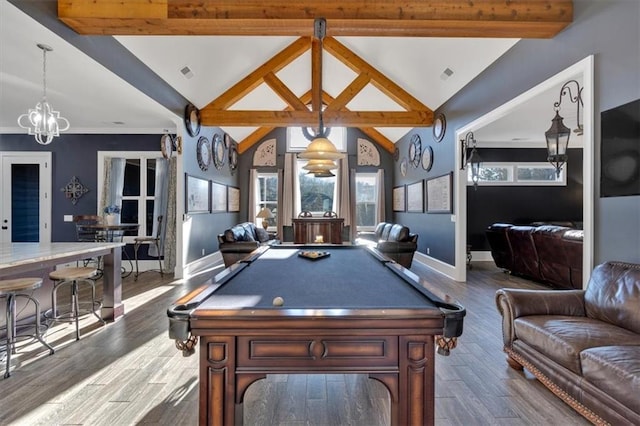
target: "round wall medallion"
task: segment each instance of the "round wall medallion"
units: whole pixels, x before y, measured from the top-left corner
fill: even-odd
[[[211,148],[209,140],[203,136],[198,139],[196,152],[198,165],[199,165],[200,169],[204,171],[208,170],[209,166],[211,162]]]
[[[192,104],[188,104],[185,109],[184,121],[187,131],[191,137],[195,137],[199,134],[201,126],[200,119],[200,113],[198,109]]]
[[[431,170],[433,163],[433,151],[431,146],[427,146],[424,150],[422,154],[422,166],[424,170],[429,171]]]
[[[165,134],[161,136],[160,144],[161,152],[163,156],[165,159],[169,159],[172,157],[173,153],[173,139],[170,134]]]
[[[220,135],[216,133],[213,137],[213,144],[212,148],[213,152],[213,159],[214,165],[219,171],[225,163],[225,157],[226,151],[223,139]]]
[[[235,143],[231,142],[229,149],[229,167],[232,174],[234,173],[238,166],[238,153],[237,146]]]
[[[408,161],[406,157],[403,157],[400,164],[400,171],[402,176],[406,176],[408,167]]]
[[[409,161],[414,168],[416,168],[419,166],[421,159],[421,154],[422,150],[421,143],[421,139],[418,134],[414,134],[411,138],[411,141],[409,147]]]
[[[443,113],[438,113],[434,120],[433,127],[433,136],[436,142],[440,142],[443,138],[445,134],[446,128],[446,119]]]
[[[393,160],[397,162],[399,159],[399,148],[397,147],[395,147],[393,155]]]

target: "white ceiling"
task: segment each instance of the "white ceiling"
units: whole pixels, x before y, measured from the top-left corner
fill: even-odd
[[[17,126],[17,117],[35,105],[42,97],[42,51],[36,47],[37,42],[50,45],[55,50],[47,55],[47,95],[51,105],[70,121],[72,133],[160,133],[181,128],[182,117],[173,113],[24,13],[6,0],[0,0],[0,133],[21,133],[25,131]],[[187,100],[202,108],[293,41],[293,37],[185,36],[127,36],[115,38],[119,42]],[[339,41],[394,81],[434,111],[516,43],[518,39],[476,39],[340,37]],[[323,90],[336,97],[356,75],[325,51],[323,59]],[[311,88],[310,54],[307,52],[277,74],[298,96]],[[347,106],[351,109],[391,111],[401,109],[375,88],[368,86]],[[235,105],[233,109],[279,109],[286,105],[264,84]],[[536,124],[535,131],[542,137],[553,115],[548,100],[540,100],[540,107],[550,112],[541,115],[542,125]],[[503,135],[486,133],[486,139],[513,138],[513,118],[496,126]],[[395,142],[410,129],[404,128],[378,128],[384,135]],[[242,140],[253,128],[222,128],[236,140]],[[180,71],[186,65],[193,71],[193,78],[186,79]],[[447,79],[440,78],[446,67],[454,71],[453,75]],[[524,122],[533,125],[535,114],[527,113]]]

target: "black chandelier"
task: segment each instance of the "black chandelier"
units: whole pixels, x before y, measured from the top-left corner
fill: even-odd
[[[473,132],[468,132],[463,140],[461,139],[461,170],[466,170],[467,165],[471,164],[472,179],[475,191],[477,187],[480,176],[480,171],[482,164],[482,160],[477,149],[477,142],[474,136]]]
[[[548,155],[547,160],[555,166],[557,176],[559,177],[563,166],[568,160],[567,151],[571,130],[564,125],[563,121],[563,117],[559,115],[560,106],[564,95],[568,93],[570,102],[577,104],[577,112],[576,117],[577,123],[576,134],[581,135],[583,131],[583,127],[580,123],[580,108],[583,104],[581,93],[583,89],[576,80],[570,80],[563,84],[560,91],[559,100],[554,103],[555,116],[552,120],[551,126],[545,133]],[[575,83],[575,95],[571,89]]]

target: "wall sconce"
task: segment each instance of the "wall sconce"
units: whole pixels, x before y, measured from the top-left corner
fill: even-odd
[[[482,164],[482,160],[476,147],[477,141],[475,140],[473,132],[468,132],[463,140],[461,139],[461,170],[466,170],[467,165],[471,165],[472,179],[474,186],[476,191],[480,175],[480,169]],[[468,151],[471,147],[471,151],[468,155]]]
[[[570,80],[561,87],[559,99],[554,105],[555,115],[552,121],[551,127],[545,132],[548,154],[547,160],[556,167],[556,173],[559,178],[563,165],[567,162],[568,158],[567,151],[571,130],[564,125],[563,121],[563,117],[559,115],[560,106],[564,95],[568,94],[571,102],[577,104],[577,112],[576,117],[577,123],[576,134],[582,135],[583,127],[580,123],[580,108],[583,104],[581,93],[583,89],[576,80]],[[570,87],[575,83],[575,97]]]

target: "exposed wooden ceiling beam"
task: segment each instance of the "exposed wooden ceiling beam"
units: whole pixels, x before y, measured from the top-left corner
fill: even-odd
[[[238,143],[238,150],[239,154],[243,154],[245,152],[257,143],[263,141],[268,134],[276,128],[274,127],[263,127],[258,128],[245,138]],[[384,149],[391,153],[393,153],[395,149],[395,144],[385,136],[374,128],[366,127],[360,127],[360,130],[372,140]],[[322,100],[325,105],[339,105],[340,103],[337,97],[336,100],[325,92],[322,92]],[[307,104],[311,102],[311,91],[308,91],[300,97],[301,102]],[[288,107],[284,109],[290,111],[294,108]]]
[[[317,127],[318,121],[318,114],[311,111],[277,111],[255,110],[215,110],[207,108],[200,111],[202,124],[210,126],[230,126],[251,127],[258,126],[289,127]],[[322,113],[325,127],[426,127],[433,124],[433,114],[426,111],[326,111]]]
[[[234,0],[131,0],[58,0],[58,17],[81,35],[256,35],[313,36],[313,19],[321,17],[327,19],[327,36],[466,37],[551,38],[571,23],[573,18],[573,0],[442,0],[434,1],[378,0],[374,2],[365,0],[308,0],[304,2],[281,0],[263,2]]]

